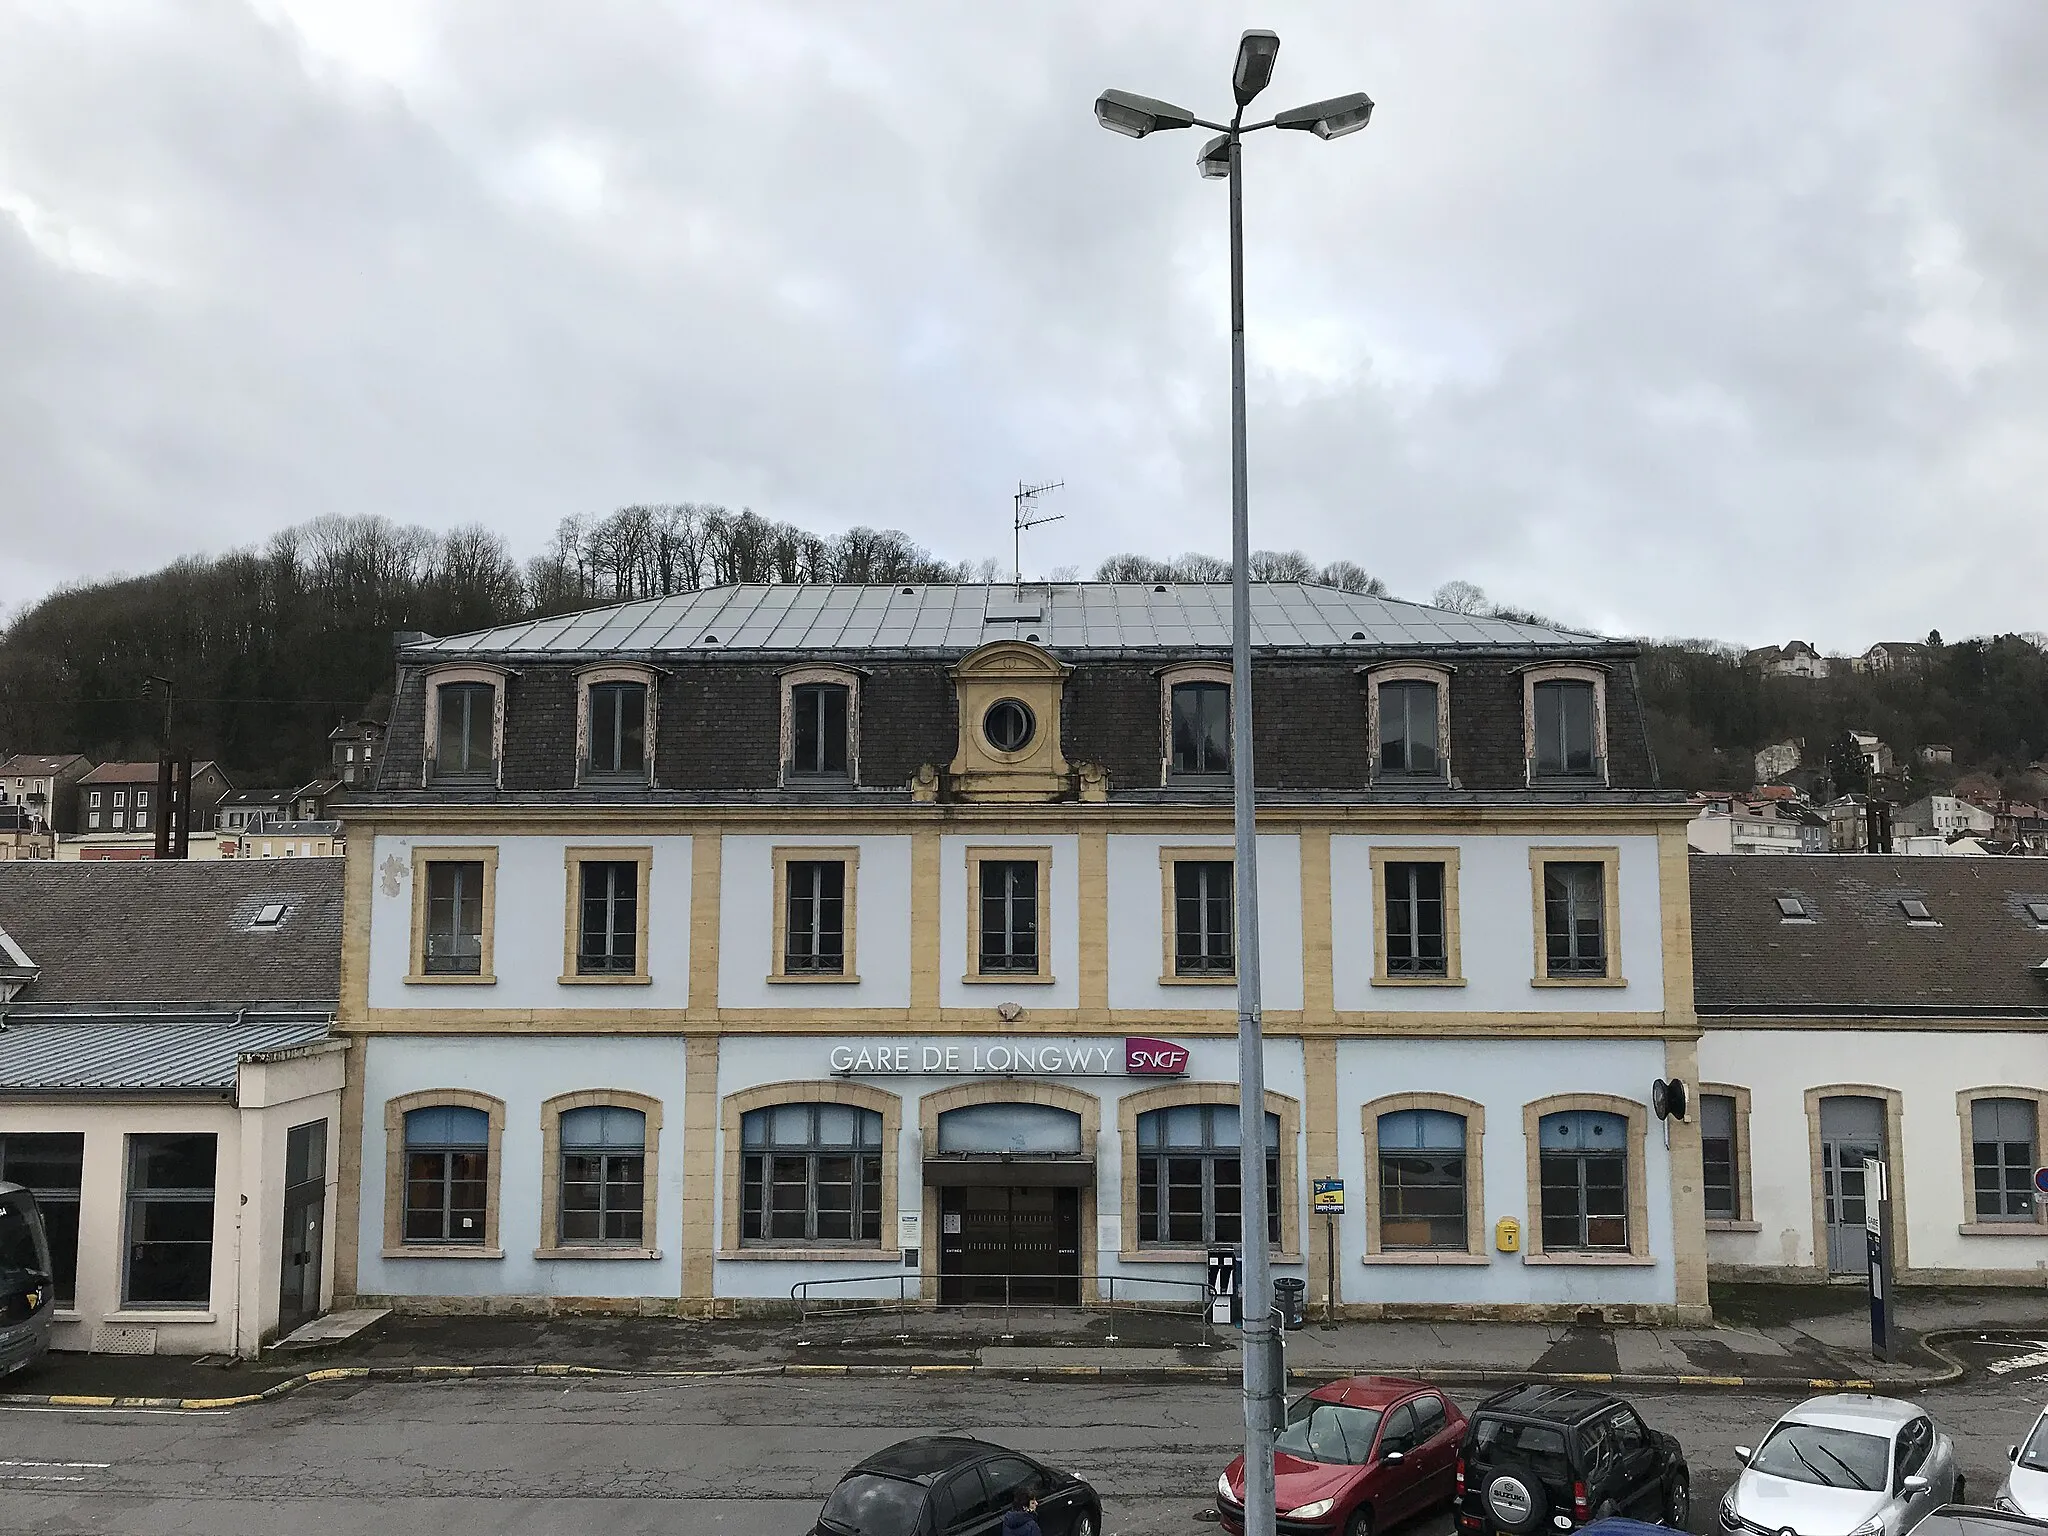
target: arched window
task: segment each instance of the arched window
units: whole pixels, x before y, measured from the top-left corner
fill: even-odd
[[[640,1110],[610,1105],[566,1109],[560,1116],[560,1181],[559,1233],[562,1246],[620,1246],[638,1248],[644,1244],[646,1117]]]
[[[774,1105],[745,1113],[741,1121],[742,1169],[741,1238],[742,1244],[880,1244],[881,1238],[883,1117],[879,1112],[850,1105],[800,1102]]]
[[[1379,1115],[1377,1127],[1380,1242],[1383,1250],[1432,1249],[1464,1251],[1468,1244],[1466,1152],[1467,1126],[1465,1116],[1441,1110],[1414,1108]]]
[[[1229,1104],[1182,1104],[1140,1113],[1135,1121],[1138,1162],[1138,1237],[1140,1245],[1181,1247],[1242,1241],[1239,1119],[1237,1106]],[[1279,1173],[1280,1117],[1269,1111],[1264,1117],[1266,1156],[1266,1198],[1270,1242],[1280,1244],[1282,1228]]]
[[[457,1104],[439,1104],[407,1111],[404,1116],[405,1179],[403,1241],[431,1245],[483,1245],[486,1240],[486,1213],[489,1185],[490,1118],[484,1110]]]
[[[1022,1154],[1040,1156],[1078,1156],[1082,1150],[1082,1118],[1077,1112],[1053,1106],[1011,1102],[989,1102],[943,1111],[938,1118],[937,1151],[941,1154]]]
[[[1543,1115],[1539,1122],[1540,1197],[1543,1250],[1628,1250],[1629,1133],[1627,1120],[1619,1113],[1577,1108]]]

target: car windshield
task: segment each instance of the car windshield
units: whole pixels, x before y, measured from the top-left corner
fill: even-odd
[[[1569,1484],[1572,1480],[1563,1434],[1554,1427],[1489,1418],[1481,1420],[1475,1435],[1475,1459],[1489,1463],[1511,1460],[1527,1463],[1546,1485]]]
[[[2021,1449],[2018,1459],[2019,1463],[2033,1470],[2048,1471],[2048,1413],[2044,1413],[2036,1423],[2031,1434]]]
[[[1811,1484],[1873,1492],[1886,1486],[1891,1441],[1884,1436],[1790,1421],[1778,1425],[1749,1463],[1757,1472]]]
[[[821,1522],[830,1529],[858,1536],[913,1536],[919,1529],[927,1494],[923,1485],[898,1478],[861,1473],[847,1477],[834,1488],[821,1513]]]
[[[25,1201],[18,1194],[0,1197],[0,1292],[11,1292],[28,1288],[47,1277],[47,1265],[38,1240],[38,1228]]]
[[[1275,1439],[1275,1449],[1306,1460],[1322,1463],[1361,1465],[1367,1461],[1382,1414],[1378,1409],[1362,1408],[1305,1397],[1291,1406],[1287,1424]]]

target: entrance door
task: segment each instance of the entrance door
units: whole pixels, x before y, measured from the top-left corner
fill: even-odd
[[[1863,1165],[1865,1158],[1884,1158],[1884,1102],[1872,1097],[1840,1096],[1819,1101],[1824,1215],[1827,1234],[1827,1265],[1831,1274],[1860,1275],[1869,1272],[1865,1222],[1868,1213]]]
[[[280,1339],[320,1313],[325,1193],[325,1147],[327,1123],[324,1119],[291,1128],[287,1135],[278,1332]]]
[[[1079,1299],[1079,1189],[1030,1186],[949,1187],[941,1190],[941,1303],[1020,1304],[1077,1304]]]

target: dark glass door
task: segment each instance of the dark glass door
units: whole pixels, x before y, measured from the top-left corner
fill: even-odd
[[[278,1337],[284,1337],[320,1313],[322,1262],[324,1235],[326,1122],[322,1120],[291,1128],[287,1134],[286,1181],[283,1218]]]
[[[1079,1299],[1079,1190],[1032,1186],[948,1187],[941,1191],[941,1302],[947,1304],[1077,1304]]]

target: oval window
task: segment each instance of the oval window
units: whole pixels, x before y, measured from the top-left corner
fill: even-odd
[[[1029,708],[1017,699],[1005,699],[993,704],[984,716],[983,726],[984,734],[991,746],[1000,752],[1013,753],[1023,750],[1031,741],[1035,730],[1035,719]]]

